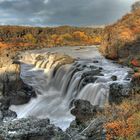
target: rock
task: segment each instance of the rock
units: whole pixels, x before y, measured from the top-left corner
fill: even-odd
[[[101,70],[100,69],[96,69],[94,70],[86,71],[82,74],[82,78],[84,78],[88,76],[99,76],[101,74]]]
[[[106,121],[107,120],[103,117],[98,117],[100,118],[97,118],[91,121],[90,124],[79,133],[77,135],[73,136],[73,139],[78,140],[105,140],[106,138],[105,134],[105,130],[103,129],[103,125]]]
[[[117,80],[117,76],[114,75],[110,78],[114,81],[116,81]]]
[[[86,71],[82,73],[80,82],[79,83],[78,92],[85,86],[90,83],[94,83],[97,79],[97,76],[102,76],[104,75],[100,72],[103,71],[99,68],[94,66],[93,69],[89,70]]]
[[[3,117],[3,121],[10,121],[15,119],[16,117],[17,119],[17,115],[16,112],[9,110],[4,110],[3,112],[2,110]]]
[[[3,105],[8,107],[13,104],[16,105],[24,104],[28,102],[29,102],[29,101],[32,97],[36,97],[36,95],[32,87],[28,86],[21,81],[23,80],[19,80],[15,82],[12,81],[7,83],[7,81],[4,86],[4,91],[2,96],[0,100],[0,101]]]
[[[89,101],[81,100],[77,100],[74,102],[74,106],[75,106],[71,111],[71,112],[76,118],[70,125],[70,126],[66,131],[71,137],[74,140],[97,140],[101,139],[105,140],[105,133],[103,133],[103,123],[107,120],[104,117],[100,116],[97,115],[97,112],[98,108],[91,105]]]
[[[96,106],[95,108],[93,105],[91,105],[89,101],[81,100],[80,99],[75,101],[74,102],[74,106],[76,107],[71,110],[71,114],[75,116],[76,118],[76,122],[82,124],[83,122],[83,124],[88,120],[89,120],[94,117],[97,112],[96,110]]]
[[[21,119],[8,122],[2,123],[0,126],[0,138],[4,140],[70,140],[70,137],[59,128],[54,126],[55,125],[50,124],[49,119],[41,119],[29,118],[27,119]]]
[[[3,120],[3,114],[1,110],[0,111],[0,122],[4,121]]]
[[[121,103],[124,98],[124,97],[128,97],[129,95],[130,88],[130,84],[126,83],[123,84],[119,83],[114,83],[110,85],[109,97],[109,101],[111,105],[113,103],[117,104]]]
[[[46,53],[48,54],[43,53],[45,54],[40,54],[34,59],[36,59],[35,66],[41,68],[47,68],[48,70],[52,68],[53,66],[53,68],[57,68],[57,69],[61,66],[66,64],[70,64],[74,62],[75,60],[75,59],[67,55],[58,53]]]
[[[99,61],[98,60],[94,60],[93,63],[99,63]]]

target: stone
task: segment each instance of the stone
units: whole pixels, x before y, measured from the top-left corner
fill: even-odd
[[[45,54],[40,54],[34,59],[36,59],[35,66],[41,68],[47,68],[48,70],[52,68],[53,67],[58,68],[63,65],[68,64],[70,64],[74,62],[75,60],[75,59],[67,55],[58,53],[46,53],[48,54],[43,53]]]
[[[17,115],[16,112],[9,110],[4,110],[3,112],[2,110],[3,117],[3,121],[10,121],[15,119],[16,117],[17,119]]]
[[[114,81],[116,81],[117,80],[117,76],[114,75],[110,78]]]
[[[97,111],[100,109],[90,104],[90,102],[85,100],[79,100],[81,99],[74,101],[74,106],[72,110],[71,109],[71,113],[75,116],[75,120],[71,123],[69,128],[67,128],[66,133],[68,133],[71,137],[74,140],[97,140],[101,139],[105,140],[105,133],[103,128],[103,124],[106,122],[106,118],[102,116],[98,116],[97,113]]]
[[[11,121],[5,122],[1,124],[0,125],[0,138],[6,140],[48,140],[70,140],[70,137],[64,132],[59,128],[54,126],[55,125],[50,124],[50,123],[49,119],[43,119],[29,118],[27,119],[22,119]]]
[[[110,104],[115,103],[116,104],[120,104],[124,98],[129,96],[130,86],[130,84],[126,83],[120,84],[122,83],[119,83],[115,82],[117,83],[113,83],[110,85],[109,96],[109,102]]]
[[[93,116],[97,113],[96,108],[92,105],[91,105],[89,101],[83,100],[82,100],[78,99],[80,100],[76,100],[74,101],[74,105],[75,107],[71,110],[71,114],[75,116],[76,118],[77,123],[81,123],[81,124],[88,120],[91,120],[89,119],[94,117]]]

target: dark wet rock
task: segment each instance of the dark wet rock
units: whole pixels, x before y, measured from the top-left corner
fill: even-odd
[[[94,69],[86,71],[81,75],[81,79],[79,83],[79,87],[78,85],[79,89],[78,87],[78,92],[85,86],[90,83],[94,83],[97,79],[98,76],[103,76],[102,72],[101,74],[101,69],[96,67],[94,67]]]
[[[99,63],[99,61],[98,60],[94,60],[93,63]]]
[[[1,102],[0,106],[0,110],[4,111],[2,110],[8,110],[10,105],[10,98],[8,97],[4,97],[0,99],[0,104]]]
[[[29,102],[29,101],[32,97],[36,97],[36,95],[33,90],[32,92],[30,91],[28,91],[28,92],[24,90],[19,91],[21,90],[17,91],[13,93],[10,94],[13,96],[10,96],[10,105],[14,104],[15,105],[19,105],[24,104]]]
[[[0,138],[3,140],[68,140],[70,139],[68,135],[65,133],[59,128],[54,126],[55,125],[50,124],[49,119],[41,119],[29,118],[27,119],[21,119],[8,122],[2,123],[0,126]]]
[[[11,101],[7,98],[3,98],[0,102],[1,103],[0,106],[0,121],[10,121],[16,118],[17,116],[16,112],[9,110],[10,102]]]
[[[117,76],[114,75],[110,78],[114,81],[116,81],[117,80]]]
[[[97,79],[97,77],[92,76],[88,76],[82,79],[81,80],[79,84],[79,87],[78,92],[85,86],[90,83],[94,83]]]
[[[3,120],[3,114],[1,110],[0,111],[0,122],[4,121]]]
[[[105,134],[106,134],[105,130],[103,128],[103,124],[105,123],[106,119],[102,117],[98,117],[100,118],[97,118],[93,120],[89,123],[87,127],[86,127],[79,133],[78,133],[74,136],[73,137],[74,140],[105,140],[106,138]]]
[[[126,83],[120,84],[122,83],[114,83],[110,85],[109,98],[109,103],[113,104],[112,103],[118,104],[121,103],[124,98],[124,97],[128,97],[129,95],[130,88],[130,84]]]
[[[84,123],[83,124],[88,120],[89,120],[94,117],[97,112],[96,107],[95,107],[92,105],[91,105],[89,101],[81,100],[80,99],[75,101],[74,102],[74,106],[76,107],[71,110],[71,114],[75,116],[76,118],[76,122],[78,123],[82,123],[80,124]]]
[[[101,67],[99,67],[100,72],[102,70],[104,69]]]
[[[0,104],[1,102],[4,108],[9,108],[10,105],[18,105],[28,103],[29,101],[32,97],[36,97],[36,95],[32,87],[28,86],[25,84],[20,80],[16,81],[18,82],[9,82],[5,83],[5,89],[2,96],[0,100]]]
[[[4,110],[3,112],[2,110],[3,117],[3,121],[10,121],[15,119],[16,117],[17,119],[17,115],[16,112],[9,110]]]
[[[97,116],[97,110],[99,110],[99,108],[95,107],[92,105],[91,105],[89,101],[81,100],[77,100],[74,102],[74,106],[75,106],[71,111],[71,112],[76,118],[70,125],[70,127],[65,131],[71,136],[72,140],[101,140],[101,139],[105,140],[105,133],[103,128],[103,124],[106,120],[105,118],[101,116]]]
[[[83,73],[82,78],[89,76],[95,76],[96,74],[96,76],[100,74],[101,72],[101,70],[97,69],[95,70],[87,71]]]
[[[92,69],[96,69],[98,67],[93,66],[95,65],[90,65],[91,70]]]

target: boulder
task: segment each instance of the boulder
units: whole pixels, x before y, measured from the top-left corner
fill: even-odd
[[[124,97],[128,97],[129,95],[130,88],[130,84],[126,83],[121,84],[123,83],[119,83],[115,82],[117,83],[113,83],[110,85],[109,96],[109,102],[110,104],[114,103],[117,104],[121,103],[124,98]]]
[[[117,77],[118,76],[115,75],[111,76],[111,79],[114,81],[118,80],[117,79]]]
[[[91,105],[89,101],[79,99],[79,100],[74,101],[74,105],[75,107],[71,110],[71,114],[75,116],[76,118],[76,122],[82,124],[83,122],[83,124],[87,121],[94,117],[97,112],[96,109],[96,107],[92,106],[94,105]]]
[[[103,127],[103,123],[107,120],[102,115],[98,116],[97,113],[98,115],[97,111],[99,111],[99,108],[95,107],[94,106],[89,103],[91,102],[84,100],[79,100],[81,99],[74,101],[74,107],[71,111],[71,113],[75,116],[75,120],[71,123],[69,128],[66,131],[71,137],[74,140],[92,140],[105,139],[105,133]]]

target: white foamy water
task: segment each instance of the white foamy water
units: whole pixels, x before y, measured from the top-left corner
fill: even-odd
[[[25,118],[31,116],[41,118],[50,118],[51,122],[65,130],[69,125],[74,118],[70,113],[70,104],[73,99],[82,99],[90,101],[94,105],[99,105],[100,107],[104,107],[104,104],[108,102],[109,89],[109,85],[113,82],[110,76],[117,75],[117,81],[115,82],[126,83],[130,81],[125,80],[128,74],[129,69],[125,67],[115,64],[101,56],[101,55],[96,47],[90,46],[83,49],[78,49],[81,47],[66,47],[54,48],[39,50],[25,52],[23,56],[21,67],[21,71],[20,75],[23,81],[28,85],[32,86],[37,94],[37,98],[32,98],[28,104],[15,106],[13,104],[10,109],[17,112],[18,118]],[[45,66],[48,60],[35,62],[35,58],[40,54],[46,54],[49,52],[58,52],[66,54],[79,59],[75,63],[61,66],[54,74],[54,68],[46,68]],[[91,79],[95,78],[95,81],[90,82],[84,86],[83,85],[85,79],[83,75],[91,72],[92,71],[96,71],[99,67],[101,70],[101,74],[97,75],[91,74],[89,75]],[[36,66],[32,65],[36,62]],[[96,60],[99,63],[95,63]]]

